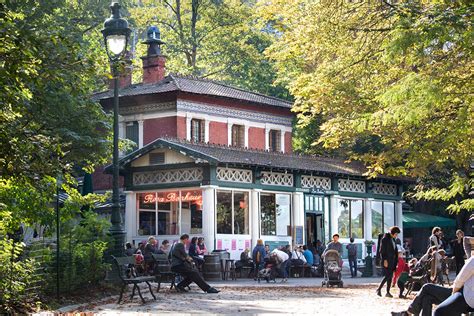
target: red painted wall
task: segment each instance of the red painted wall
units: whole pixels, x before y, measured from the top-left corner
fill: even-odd
[[[215,122],[211,121],[209,125],[209,142],[214,144],[227,145],[228,143],[228,130],[227,123]]]
[[[158,138],[163,137],[177,137],[177,116],[167,117],[159,118],[144,120],[143,133],[143,144],[144,146],[152,142]]]
[[[265,150],[265,130],[266,129],[262,128],[249,127],[248,138],[249,136],[249,148],[254,149],[260,149]]]
[[[104,171],[105,166],[99,166],[101,167],[97,167],[92,175],[93,190],[96,191],[111,190],[112,188],[112,175],[110,174],[105,174]],[[119,185],[120,187],[124,187],[124,179],[121,175],[119,178]]]
[[[176,137],[180,139],[186,139],[186,119],[187,118],[178,116],[177,118],[176,116],[177,126],[177,135]]]
[[[285,137],[285,153],[292,153],[292,133],[290,132],[285,132],[284,139]]]

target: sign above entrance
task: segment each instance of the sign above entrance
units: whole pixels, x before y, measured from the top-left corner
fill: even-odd
[[[152,193],[150,194],[146,194],[143,199],[143,203],[149,204],[153,204],[157,202],[160,203],[179,202],[180,200],[183,202],[197,202],[202,200],[202,195],[194,193],[188,192],[185,193],[180,195],[179,192],[171,192],[164,195],[159,194],[157,195]],[[202,203],[197,203],[200,204]]]

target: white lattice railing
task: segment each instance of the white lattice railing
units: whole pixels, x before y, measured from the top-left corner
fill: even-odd
[[[397,187],[395,184],[377,183],[372,183],[372,190],[371,190],[373,194],[392,195],[397,195]]]
[[[331,179],[329,178],[313,176],[303,175],[301,178],[301,184],[302,188],[320,188],[326,190],[330,190],[331,188]]]
[[[167,183],[190,182],[195,181],[199,181],[203,180],[203,170],[200,168],[190,168],[186,169],[177,169],[165,170],[146,172],[138,172],[133,174],[133,184],[137,185],[162,184]]]
[[[341,191],[351,192],[364,193],[366,192],[366,188],[365,183],[364,181],[360,181],[349,179],[339,179],[338,182],[338,189]]]
[[[261,181],[260,179],[261,184],[269,185],[284,186],[293,186],[293,174],[282,173],[270,172],[262,172],[261,175]]]
[[[253,183],[252,172],[251,170],[241,169],[230,168],[218,167],[216,172],[217,172],[216,178],[220,181],[234,182],[245,183]]]

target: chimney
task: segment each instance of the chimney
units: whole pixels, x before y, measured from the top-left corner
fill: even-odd
[[[161,54],[161,45],[165,43],[160,39],[160,33],[159,29],[155,26],[150,26],[147,31],[147,39],[142,43],[148,45],[147,54],[146,56],[141,57],[143,64],[143,83],[155,83],[160,81],[164,78],[165,74],[165,65],[166,57]]]
[[[125,59],[124,57],[125,66],[123,70],[120,73],[118,80],[119,84],[119,88],[125,88],[131,85],[132,81],[132,65],[131,56],[130,52],[126,52]],[[109,89],[114,89],[114,80],[110,78],[109,83]]]

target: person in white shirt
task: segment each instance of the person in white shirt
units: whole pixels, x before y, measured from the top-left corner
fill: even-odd
[[[435,316],[455,316],[474,311],[474,254],[471,253],[471,257],[467,260],[465,264],[454,281],[452,289],[432,284],[425,284],[419,292],[414,300],[410,305],[407,311],[396,313],[392,312],[392,316],[420,315],[420,311],[423,316],[427,316],[432,315],[432,304],[439,304],[433,314]]]
[[[306,265],[307,261],[303,253],[303,251],[302,246],[298,246],[300,247],[295,248],[292,253],[292,260],[301,260],[304,265],[305,263]]]
[[[283,251],[278,249],[274,249],[271,253],[273,255],[277,257],[278,258],[280,273],[281,273],[283,278],[282,280],[283,284],[285,282],[287,282],[288,277],[288,273],[286,267],[287,264],[289,259],[289,255]]]

